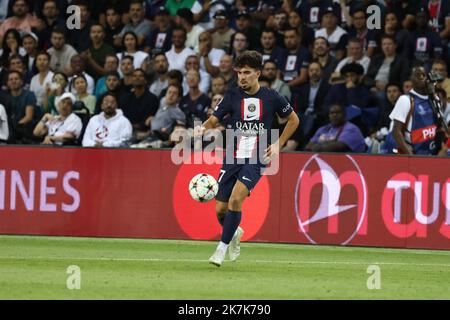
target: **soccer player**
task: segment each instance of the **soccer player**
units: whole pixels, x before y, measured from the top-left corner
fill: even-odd
[[[238,76],[238,86],[227,91],[223,99],[216,108],[212,116],[200,126],[196,126],[194,134],[197,137],[201,136],[206,130],[214,128],[228,114],[227,123],[232,125],[232,129],[238,137],[232,163],[227,163],[225,158],[218,182],[219,182],[219,189],[216,199],[216,212],[223,229],[220,243],[208,262],[220,267],[223,262],[228,249],[230,261],[235,261],[240,253],[240,240],[244,231],[239,226],[241,219],[241,212],[243,203],[259,180],[265,167],[266,160],[278,155],[280,150],[297,128],[299,124],[299,119],[287,100],[272,89],[260,87],[258,79],[261,74],[262,64],[262,55],[255,51],[246,51],[235,59],[235,70]],[[261,144],[262,138],[267,137],[276,114],[287,119],[287,123],[279,139],[271,144],[267,143],[263,156],[254,156],[256,150]]]

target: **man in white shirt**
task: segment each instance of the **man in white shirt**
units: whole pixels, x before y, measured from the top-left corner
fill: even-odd
[[[56,28],[52,31],[51,38],[52,47],[46,51],[51,55],[50,65],[51,69],[55,72],[62,72],[66,73],[70,68],[70,64],[71,58],[77,54],[77,51],[71,46],[65,43],[66,42],[64,29],[60,28]]]
[[[92,117],[89,122],[84,135],[82,143],[83,147],[121,147],[126,145],[127,141],[131,139],[132,135],[132,126],[130,122],[123,114],[122,109],[117,109],[118,105],[117,98],[114,94],[107,93],[104,97],[101,107],[103,112]]]
[[[170,51],[166,52],[166,56],[169,63],[169,71],[175,69],[179,70],[183,73],[185,73],[185,62],[188,56],[195,55],[195,52],[190,48],[185,47],[186,37],[186,32],[183,28],[175,27],[172,34],[172,48]]]
[[[72,107],[76,100],[75,96],[70,93],[64,93],[62,96],[56,99],[56,103],[59,115],[58,116],[54,116],[49,113],[45,114],[36,126],[33,132],[34,135],[38,137],[45,137],[42,144],[55,145],[62,145],[68,142],[72,142],[79,138],[82,130],[82,122],[80,118],[72,112]]]
[[[321,15],[322,19],[322,28],[315,32],[315,38],[324,37],[329,42],[330,46],[330,54],[340,60],[344,57],[345,53],[344,46],[347,36],[347,32],[342,28],[338,24],[338,18],[335,13],[333,7],[326,7]]]

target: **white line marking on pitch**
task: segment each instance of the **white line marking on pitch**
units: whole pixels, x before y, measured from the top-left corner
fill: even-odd
[[[151,258],[127,258],[85,257],[22,257],[6,256],[4,257],[0,256],[0,260],[62,260],[60,261],[71,260],[75,261],[79,260],[94,261],[128,262],[187,262],[204,263],[208,260],[192,259],[173,259]],[[404,266],[431,267],[441,267],[450,268],[450,264],[411,263],[393,262],[362,262],[340,261],[297,261],[275,260],[247,260],[241,259],[242,263],[274,263],[286,264],[329,265],[363,265],[376,264],[381,265]]]

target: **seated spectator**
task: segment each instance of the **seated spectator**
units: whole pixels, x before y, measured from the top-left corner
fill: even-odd
[[[321,63],[323,74],[323,78],[328,82],[332,74],[335,70],[338,64],[338,60],[334,57],[330,55],[329,51],[330,49],[329,44],[327,39],[323,37],[317,37],[313,43],[313,61]]]
[[[217,11],[226,10],[229,5],[232,1],[225,1],[221,0],[217,1],[211,1],[197,0],[193,2],[192,7],[190,7],[190,10],[193,14],[193,23],[198,25],[205,30],[213,29],[214,25],[214,16]],[[183,1],[189,3],[192,1]]]
[[[368,29],[367,26],[367,19],[366,8],[362,6],[358,6],[351,14],[351,18],[352,26],[348,32],[348,38],[355,38],[359,40],[363,51],[363,54],[370,58],[374,55],[375,50],[377,46],[377,43],[375,38],[376,34],[376,30]]]
[[[78,52],[70,45],[66,43],[65,33],[64,29],[60,28],[55,28],[51,34],[51,41],[52,47],[47,50],[51,57],[50,64],[50,68],[55,72],[62,72],[69,73],[71,69],[70,66],[71,60]]]
[[[443,81],[438,83],[438,86],[444,90],[445,90],[448,101],[449,103],[450,101],[450,78],[448,77],[447,64],[444,60],[435,60],[432,65],[432,70],[438,74],[444,79]]]
[[[27,90],[29,90],[30,85],[32,77],[32,73],[28,71],[22,57],[19,55],[14,55],[10,56],[7,66],[7,69],[4,69],[4,72],[2,72],[2,88],[6,90],[6,86],[3,86],[6,84],[9,70],[10,71],[18,71],[22,76],[23,83],[24,87],[23,88]]]
[[[200,81],[199,88],[202,93],[207,94],[209,91],[211,83],[211,77],[209,73],[200,69],[200,65],[198,56],[194,55],[190,56],[186,59],[185,67],[186,71],[193,70],[197,71],[199,73],[200,77]],[[183,82],[183,92],[188,92],[189,88],[186,77],[184,77]]]
[[[366,74],[371,60],[364,52],[359,39],[353,38],[348,41],[347,48],[347,57],[340,61],[336,68],[335,72],[331,76],[330,82],[333,83],[335,78],[340,78],[342,68],[346,65],[350,63],[357,63],[363,66],[364,70],[364,75]]]
[[[303,23],[309,28],[315,31],[321,29],[321,14],[329,5],[331,1],[325,0],[307,0],[305,1],[298,1],[297,4],[291,7],[289,11],[294,10],[300,13]],[[336,13],[339,18],[341,16],[340,9],[338,5],[333,4],[333,9]]]
[[[327,81],[323,77],[322,66],[317,62],[312,62],[308,68],[308,75],[309,81],[301,86],[300,91],[300,95],[304,99],[299,99],[298,106],[298,111],[301,116],[299,117],[302,124],[301,128],[306,139],[309,139],[316,130],[327,122],[328,116],[327,112],[324,108],[323,103],[326,96],[330,88],[330,86]]]
[[[83,147],[125,147],[132,136],[132,127],[130,122],[123,114],[121,109],[118,109],[117,97],[113,94],[108,94],[103,98],[102,107],[102,113],[94,116],[90,119],[83,137],[82,143]]]
[[[154,60],[154,70],[156,73],[156,79],[152,83],[149,89],[151,93],[158,97],[161,94],[162,90],[166,89],[168,85],[168,80],[167,82],[169,65],[167,59],[164,53],[160,53],[155,55]]]
[[[90,41],[88,41],[90,35],[91,27],[94,23],[94,21],[91,17],[91,11],[87,2],[89,0],[73,0],[71,5],[75,5],[79,7],[80,12],[79,27],[71,30],[67,34],[67,42],[71,44],[78,52],[82,52],[87,51],[90,45]]]
[[[338,13],[334,10],[332,6],[327,7],[322,9],[321,16],[322,28],[315,32],[315,37],[323,37],[327,40],[330,45],[330,54],[340,60],[345,56],[345,44],[347,41],[347,32],[338,25]]]
[[[87,66],[86,72],[92,76],[96,80],[103,76],[107,72],[104,68],[106,57],[111,54],[115,54],[115,49],[108,44],[104,42],[105,34],[103,25],[97,24],[92,24],[90,31],[90,36],[91,46],[85,51],[80,54],[86,62]]]
[[[46,90],[46,99],[43,100],[43,113],[51,113],[53,116],[58,114],[55,101],[65,93],[68,85],[68,78],[64,73],[58,72],[52,76],[52,81]]]
[[[218,10],[214,15],[214,27],[211,31],[212,37],[212,47],[215,48],[224,50],[225,52],[229,52],[230,48],[231,37],[235,32],[235,30],[229,27],[229,14],[224,10]]]
[[[269,87],[273,89],[279,93],[283,96],[289,101],[291,100],[291,91],[288,85],[283,81],[277,78],[278,70],[276,62],[273,60],[266,60],[263,65],[262,76],[264,76],[268,79],[269,83]]]
[[[79,76],[73,76],[75,77],[73,81],[73,86],[75,90],[76,101],[82,101],[89,111],[90,114],[94,114],[95,110],[96,103],[96,99],[94,95],[88,93],[87,90],[88,85],[87,82],[86,78],[82,75],[77,75]]]
[[[0,43],[2,43],[5,38],[5,33],[10,29],[14,29],[20,32],[31,32],[33,28],[38,26],[38,18],[30,13],[29,9],[28,1],[24,0],[16,0],[9,3],[13,3],[12,10],[13,15],[5,20],[0,26]]]
[[[248,49],[249,45],[247,37],[244,33],[238,31],[232,35],[231,40],[230,52],[229,52],[233,57],[235,59],[245,51]]]
[[[300,14],[296,11],[290,10],[286,12],[288,12],[288,24],[290,28],[294,28],[298,29],[301,35],[302,41],[302,46],[307,47],[305,48],[310,48],[313,43],[314,39],[314,31],[303,24],[302,21]]]
[[[41,144],[52,145],[62,145],[66,143],[74,143],[80,136],[82,129],[82,122],[80,118],[71,111],[76,100],[74,95],[70,93],[65,93],[57,99],[57,103],[58,115],[56,116],[49,113],[46,113],[35,127],[33,132],[34,136],[44,138]]]
[[[121,87],[124,93],[130,93],[133,87],[133,73],[135,69],[134,67],[133,60],[134,60],[132,56],[125,56],[120,63],[120,73],[122,76],[121,83]]]
[[[165,7],[161,6],[157,12],[154,18],[154,26],[151,32],[147,36],[145,42],[145,50],[153,58],[155,54],[163,52],[164,53],[170,50],[172,46],[171,40],[172,36],[172,28],[170,24],[170,18],[169,13]]]
[[[133,0],[130,2],[129,13],[130,21],[125,26],[117,37],[114,41],[115,46],[119,46],[123,43],[123,38],[127,32],[133,32],[137,37],[137,47],[144,45],[145,40],[146,36],[150,33],[151,29],[151,24],[149,20],[145,19],[145,10],[144,5],[142,0]]]
[[[144,71],[142,69],[138,69],[133,72],[132,82],[133,84],[133,90],[119,100],[124,115],[131,122],[133,130],[133,136],[135,140],[139,141],[147,137],[149,133],[150,124],[158,109],[159,103],[157,97],[148,90],[147,82]]]
[[[276,11],[271,15],[270,15],[265,24],[267,28],[268,27],[272,28],[275,32],[276,41],[278,46],[283,47],[285,46],[284,41],[284,32],[288,25],[287,18],[287,14],[283,9],[279,9]]]
[[[25,56],[24,57],[24,62],[26,65],[29,72],[34,75],[38,72],[35,67],[34,62],[36,58],[36,56],[38,52],[38,39],[37,37],[33,32],[25,34],[22,37],[22,43],[23,47],[26,52]]]
[[[6,65],[6,64],[11,56],[16,55],[25,56],[26,52],[22,45],[22,41],[20,35],[18,31],[14,29],[9,29],[5,34],[4,40],[2,44],[2,48],[0,50],[0,64]]]
[[[50,55],[46,52],[41,52],[37,55],[35,64],[37,69],[39,73],[32,78],[30,86],[30,90],[35,94],[37,107],[42,109],[47,99],[47,89],[49,88],[53,78],[54,74],[50,69],[49,62],[50,64]]]
[[[328,111],[331,105],[338,104],[347,107],[351,105],[361,108],[365,108],[369,106],[370,91],[362,84],[364,69],[359,63],[351,63],[344,66],[341,72],[345,79],[345,83],[336,84],[331,86],[324,102],[324,110]]]
[[[106,56],[104,64],[103,69],[106,75],[97,80],[94,95],[95,95],[97,99],[99,96],[107,91],[106,82],[107,75],[111,74],[113,72],[117,72],[117,71],[119,67],[119,60],[115,54],[108,54]]]
[[[148,56],[148,53],[138,50],[139,45],[138,44],[138,39],[135,33],[129,32],[124,33],[123,38],[122,47],[124,48],[122,52],[116,53],[120,63],[125,56],[133,56],[133,64],[135,69],[141,68],[144,61]]]
[[[233,60],[232,56],[226,54],[220,59],[219,70],[219,75],[223,77],[226,81],[227,88],[229,89],[233,87],[237,86],[237,76],[235,70],[234,72],[233,64]]]
[[[212,37],[210,32],[206,31],[199,34],[198,47],[198,51],[200,58],[200,69],[205,72],[206,72],[212,76],[218,75],[220,71],[219,67],[221,58],[225,55],[225,51],[221,49],[213,48],[212,45]]]
[[[187,82],[189,89],[188,93],[183,97],[179,103],[179,108],[185,113],[187,120],[187,127],[194,128],[194,123],[195,121],[203,123],[207,118],[207,111],[211,104],[211,99],[204,93],[199,89],[200,75],[198,71],[194,69],[192,69],[187,72],[186,76]]]
[[[168,60],[169,64],[169,71],[175,69],[180,70],[183,74],[185,71],[185,64],[187,57],[195,55],[195,53],[192,49],[185,47],[186,35],[186,31],[180,27],[173,28],[172,37],[172,48],[170,51],[166,52],[166,56]]]
[[[177,13],[175,21],[176,25],[180,25],[182,27],[186,30],[186,39],[185,46],[192,49],[196,52],[198,52],[199,42],[199,35],[206,30],[200,25],[194,23],[193,13],[190,9],[186,8],[182,8],[177,11]]]
[[[7,115],[5,107],[1,104],[0,105],[0,144],[6,144],[9,138],[9,122],[8,115]]]
[[[87,91],[90,95],[94,93],[95,86],[95,82],[93,78],[88,74],[85,71],[86,65],[84,60],[82,56],[80,55],[76,55],[71,58],[71,62],[70,66],[72,75],[69,79],[69,86],[68,90],[74,94],[76,94],[76,91],[73,83],[76,77],[82,75],[86,80],[88,85],[87,87]]]
[[[334,104],[330,107],[329,114],[329,124],[319,128],[311,140],[305,148],[305,150],[315,152],[353,152],[362,153],[366,151],[366,145],[362,134],[358,127],[350,122],[346,121],[346,116],[345,107],[338,104]]]
[[[377,127],[377,130],[384,128],[388,129],[390,125],[391,121],[390,117],[389,117],[398,99],[402,94],[401,90],[399,85],[391,83],[386,86],[386,97],[384,102],[381,106],[380,111],[380,115]]]
[[[124,25],[122,22],[122,16],[117,7],[112,6],[108,6],[105,12],[106,15],[105,20],[105,42],[111,46],[117,51],[121,51],[122,49],[121,41],[118,41],[116,46],[115,40],[120,33],[124,27]]]
[[[413,85],[412,80],[408,79],[406,80],[402,83],[402,90],[403,94],[407,94],[408,93],[413,89]]]
[[[388,35],[394,38],[395,40],[397,54],[403,57],[409,57],[409,50],[411,39],[410,33],[407,29],[403,29],[396,15],[392,12],[388,12],[384,19],[383,29],[376,37],[377,46],[376,49],[376,53],[379,54],[381,53],[381,37],[384,35]]]
[[[245,10],[237,11],[236,18],[236,31],[241,32],[245,35],[248,41],[248,46],[249,50],[255,50],[259,45],[259,33],[257,29],[252,25],[252,20],[249,12]]]
[[[36,99],[33,93],[27,90],[23,89],[23,84],[22,75],[17,71],[10,71],[8,77],[7,83],[8,89],[13,101],[13,109],[11,113],[13,134],[14,143],[30,143],[33,137],[32,132],[39,116],[36,107]]]
[[[367,87],[372,88],[372,92],[384,92],[387,84],[391,83],[399,85],[409,77],[410,73],[410,68],[408,60],[404,57],[399,56],[396,52],[396,47],[395,40],[390,36],[384,35],[381,40],[382,54],[375,56],[370,63],[369,68],[364,80],[364,83]]]
[[[284,54],[285,49],[277,45],[276,35],[275,30],[271,29],[264,29],[261,34],[260,41],[261,47],[256,50],[261,53],[263,58],[263,63],[268,60],[272,60],[276,62],[278,68],[282,68],[281,63],[284,57],[285,53]]]
[[[217,94],[224,95],[227,88],[225,78],[219,75],[213,78],[211,84],[211,92],[210,96],[212,97]]]
[[[101,106],[103,98],[105,97],[107,93],[112,93],[116,96],[119,97],[123,94],[127,94],[122,92],[122,89],[120,85],[120,76],[117,71],[111,71],[106,77],[106,91],[103,93],[96,99],[95,114],[99,114],[101,111]]]
[[[37,12],[37,16],[41,18],[39,22],[42,26],[37,31],[36,35],[39,40],[39,47],[46,50],[51,46],[51,33],[54,28],[65,28],[66,22],[60,15],[61,11],[58,7],[58,2],[63,2],[56,0],[43,0],[42,8],[42,16]],[[66,13],[65,7],[61,14],[65,15]],[[33,2],[38,2],[37,0]]]
[[[168,72],[167,79],[167,87],[161,91],[160,95],[158,97],[158,101],[160,101],[166,95],[168,86],[173,85],[180,86],[182,87],[182,84],[184,80],[183,74],[178,70],[172,70]],[[184,91],[182,88],[183,91],[184,93]]]

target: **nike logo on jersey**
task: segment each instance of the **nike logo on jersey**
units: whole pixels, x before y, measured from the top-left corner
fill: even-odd
[[[247,181],[251,182],[253,181],[249,179],[245,176],[243,176],[242,179]]]

